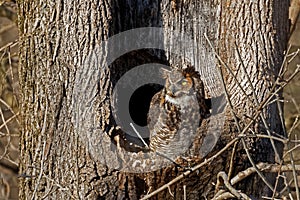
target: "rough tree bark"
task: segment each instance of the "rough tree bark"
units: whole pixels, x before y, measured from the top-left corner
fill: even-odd
[[[124,173],[106,166],[95,157],[111,149],[109,162],[116,162],[115,155],[126,157],[121,149],[128,147],[124,134],[117,126],[112,115],[111,99],[114,86],[123,75],[135,66],[153,62],[164,64],[168,63],[187,62],[183,59],[187,57],[200,73],[210,96],[215,97],[222,94],[222,83],[218,78],[216,66],[220,65],[224,74],[227,91],[242,128],[250,120],[245,116],[253,116],[258,106],[269,92],[277,76],[282,61],[288,34],[288,2],[279,0],[255,1],[250,0],[238,2],[210,0],[204,1],[185,0],[157,1],[140,1],[136,0],[108,1],[96,0],[60,1],[56,0],[36,1],[25,0],[18,3],[20,42],[20,78],[22,94],[22,121],[20,177],[20,199],[38,199],[42,198],[59,199],[118,199],[122,198],[137,199],[149,192],[153,191],[182,173],[182,169],[175,166],[166,167],[157,171],[143,174]],[[139,27],[162,27],[165,40],[174,43],[170,46],[165,44],[165,51],[155,50],[139,50],[131,52],[119,58],[110,65],[103,67],[108,61],[107,52],[112,51],[105,46],[99,51],[94,48],[103,41],[120,32]],[[216,175],[219,171],[228,171],[231,155],[230,149],[209,164],[170,187],[170,191],[164,190],[152,198],[159,199],[171,199],[171,192],[175,195],[175,199],[182,199],[184,184],[187,189],[187,199],[213,198]],[[275,159],[272,143],[268,140],[253,140],[245,140],[254,161],[280,162],[280,158]],[[252,176],[239,184],[237,188],[254,197],[269,195],[270,191],[257,176]],[[214,149],[207,157],[214,154],[240,132],[235,126],[232,114],[226,109],[226,122],[218,142]],[[263,114],[270,131],[280,134],[282,129],[278,116],[277,103],[265,106]],[[186,34],[192,37],[189,45],[198,51],[186,52],[187,47],[177,47],[182,54],[172,54],[169,48],[176,46],[177,41],[172,39],[174,31],[178,31],[183,38]],[[234,159],[233,175],[250,165],[240,140]],[[216,59],[212,49],[203,35],[206,35],[224,62],[229,66],[244,90],[246,95],[242,91],[229,71]],[[84,63],[92,55],[102,57],[97,64],[99,68],[92,69]],[[99,147],[98,155],[91,153],[90,149],[100,144],[105,146]],[[74,101],[79,102],[90,109],[74,107]],[[93,129],[87,129],[93,119],[99,123]],[[94,113],[90,118],[82,119],[85,112]],[[268,134],[265,130],[256,125],[255,130]],[[268,174],[268,181],[274,185],[274,177]],[[96,80],[97,84],[86,87],[83,85]],[[81,125],[76,122],[79,117],[85,122]],[[279,155],[283,149],[275,143]],[[248,73],[255,92],[247,80]],[[257,124],[264,124],[263,120],[258,120]],[[242,59],[247,72],[243,70]]]

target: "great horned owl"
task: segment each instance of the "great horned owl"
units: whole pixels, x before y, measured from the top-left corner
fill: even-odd
[[[203,82],[201,81],[199,73],[192,67],[188,67],[185,69],[172,69],[171,71],[164,69],[162,69],[163,78],[166,80],[164,89],[154,95],[151,101],[148,116],[148,126],[150,133],[150,144],[149,146],[151,150],[161,154],[173,160],[187,151],[193,141],[197,129],[200,125],[203,118],[208,114],[209,110],[205,103],[204,88]]]

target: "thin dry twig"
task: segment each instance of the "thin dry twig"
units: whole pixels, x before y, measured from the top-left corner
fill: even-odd
[[[274,136],[270,136],[262,134],[248,135],[250,134],[239,134],[238,137],[251,138],[264,138],[268,139],[273,138],[271,139],[284,143],[282,144],[287,144],[289,140],[287,139],[281,138]],[[294,140],[292,141],[289,142],[299,143],[300,141],[296,140]]]
[[[293,169],[293,165],[291,164],[282,165],[274,164],[270,164],[261,162],[256,165],[256,168],[263,172],[277,173],[278,172],[285,172],[292,171]],[[256,170],[254,167],[250,167],[245,170],[240,172],[234,177],[230,180],[230,184],[233,185],[234,185],[242,180],[243,180],[252,174],[256,172]],[[300,172],[300,165],[294,165],[295,169]]]
[[[0,48],[0,52],[10,47],[11,48],[19,44],[17,43],[20,41],[16,40],[12,42],[10,42]]]
[[[146,143],[139,133],[134,126],[133,123],[130,123],[130,125],[136,134],[146,147],[149,148],[148,144]]]
[[[171,190],[170,186],[168,186],[168,191],[171,196],[174,197],[174,195]]]
[[[5,120],[6,124],[7,124],[16,118],[17,118],[17,117],[19,114],[19,112],[13,115],[9,118]],[[2,129],[5,125],[5,124],[4,122],[1,126],[0,124],[0,129]]]
[[[289,154],[294,151],[298,148],[300,147],[300,144],[298,144],[288,150],[284,153],[283,158],[287,156]]]
[[[244,198],[242,199],[250,200],[250,198],[245,194],[239,191],[238,191],[229,183],[228,178],[228,177],[225,172],[222,171],[218,173],[217,177],[217,181],[220,182],[221,177],[222,179],[224,183],[224,184],[231,194],[232,194],[239,199]],[[216,184],[219,185],[220,185],[220,183]]]
[[[184,197],[184,200],[187,200],[186,195],[186,185],[183,185],[184,196],[183,194]]]
[[[299,120],[299,116],[297,116],[294,121],[293,124],[288,133],[288,137],[289,139],[292,133],[296,128],[299,124],[297,123],[300,122]]]
[[[214,198],[211,200],[221,200],[235,198],[235,197],[232,193],[228,192],[226,192],[222,190],[222,191],[219,192],[221,193],[216,194]]]
[[[0,109],[0,113],[1,119],[5,128],[5,129],[7,133],[7,143],[4,148],[4,151],[2,155],[0,155],[0,160],[4,158],[6,155],[8,151],[9,146],[11,141],[10,129],[8,127],[7,119],[6,121],[2,110],[3,109]]]
[[[233,171],[234,163],[234,158],[238,142],[238,140],[234,145],[234,147],[233,147],[231,155],[229,168],[228,173],[228,178],[229,180],[231,176]]]

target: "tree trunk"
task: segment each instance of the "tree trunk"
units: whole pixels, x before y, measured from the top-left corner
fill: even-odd
[[[255,114],[260,104],[267,97],[278,75],[283,58],[288,31],[288,3],[280,0],[272,0],[261,2],[248,1],[232,3],[225,1],[142,1],[62,1],[49,0],[45,1],[19,1],[20,62],[20,72],[22,96],[22,125],[20,171],[20,199],[38,199],[42,198],[61,199],[138,199],[165,184],[182,173],[187,167],[191,167],[215,154],[240,133]],[[152,85],[137,95],[137,99],[131,102],[131,107],[123,103],[129,85],[149,81],[149,77],[158,77],[157,83],[162,83],[156,70],[164,65],[188,64],[193,65],[200,74],[205,85],[207,96],[212,100],[212,115],[202,126],[200,132],[207,134],[203,141],[205,148],[200,148],[200,157],[187,165],[179,166],[145,150],[129,124],[131,121],[122,116],[122,108],[129,109],[132,118],[146,118],[146,113],[140,110],[140,104],[149,103],[153,94],[161,88]],[[213,198],[215,191],[215,185],[218,171],[227,171],[233,165],[232,175],[250,166],[249,154],[257,165],[259,161],[280,162],[281,146],[268,139],[246,139],[239,139],[235,149],[230,148],[207,165],[152,197],[158,199],[182,199],[186,192],[186,199]],[[278,114],[277,102],[262,107],[262,114],[251,127],[258,133],[277,133],[282,135],[282,128]],[[271,195],[267,185],[256,176],[250,176],[236,187],[249,195],[259,198],[263,195]],[[230,101],[225,110],[220,109],[219,99],[225,98],[227,92]],[[126,72],[132,73],[135,67],[151,63],[160,63],[142,68],[127,77]],[[232,71],[228,70],[216,59],[214,50]],[[235,128],[234,116],[229,105],[232,105],[237,116],[239,127]],[[274,187],[274,178],[272,174],[267,176],[268,182]],[[224,92],[220,71],[224,74],[226,89]],[[148,132],[144,129],[138,129],[141,134]],[[133,124],[144,124],[143,120],[137,121]],[[230,72],[234,74],[240,85],[236,81]],[[250,151],[245,152],[245,144]],[[126,34],[121,32],[132,29]],[[231,164],[233,150],[235,153]]]

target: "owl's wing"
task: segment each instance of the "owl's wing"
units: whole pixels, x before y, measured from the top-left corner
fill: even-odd
[[[147,120],[148,128],[150,132],[150,135],[152,131],[152,135],[149,136],[152,137],[156,134],[156,132],[153,136],[153,131],[150,130],[154,130],[154,127],[157,122],[158,122],[159,118],[158,116],[160,115],[161,110],[160,106],[162,97],[163,90],[161,90],[161,91],[157,93],[153,96],[150,104],[149,111],[147,116]]]
[[[196,93],[199,106],[199,108],[200,114],[202,118],[206,118],[204,117],[209,114],[209,109],[207,105],[206,106],[205,98],[204,85],[201,79],[195,78],[194,81]]]

